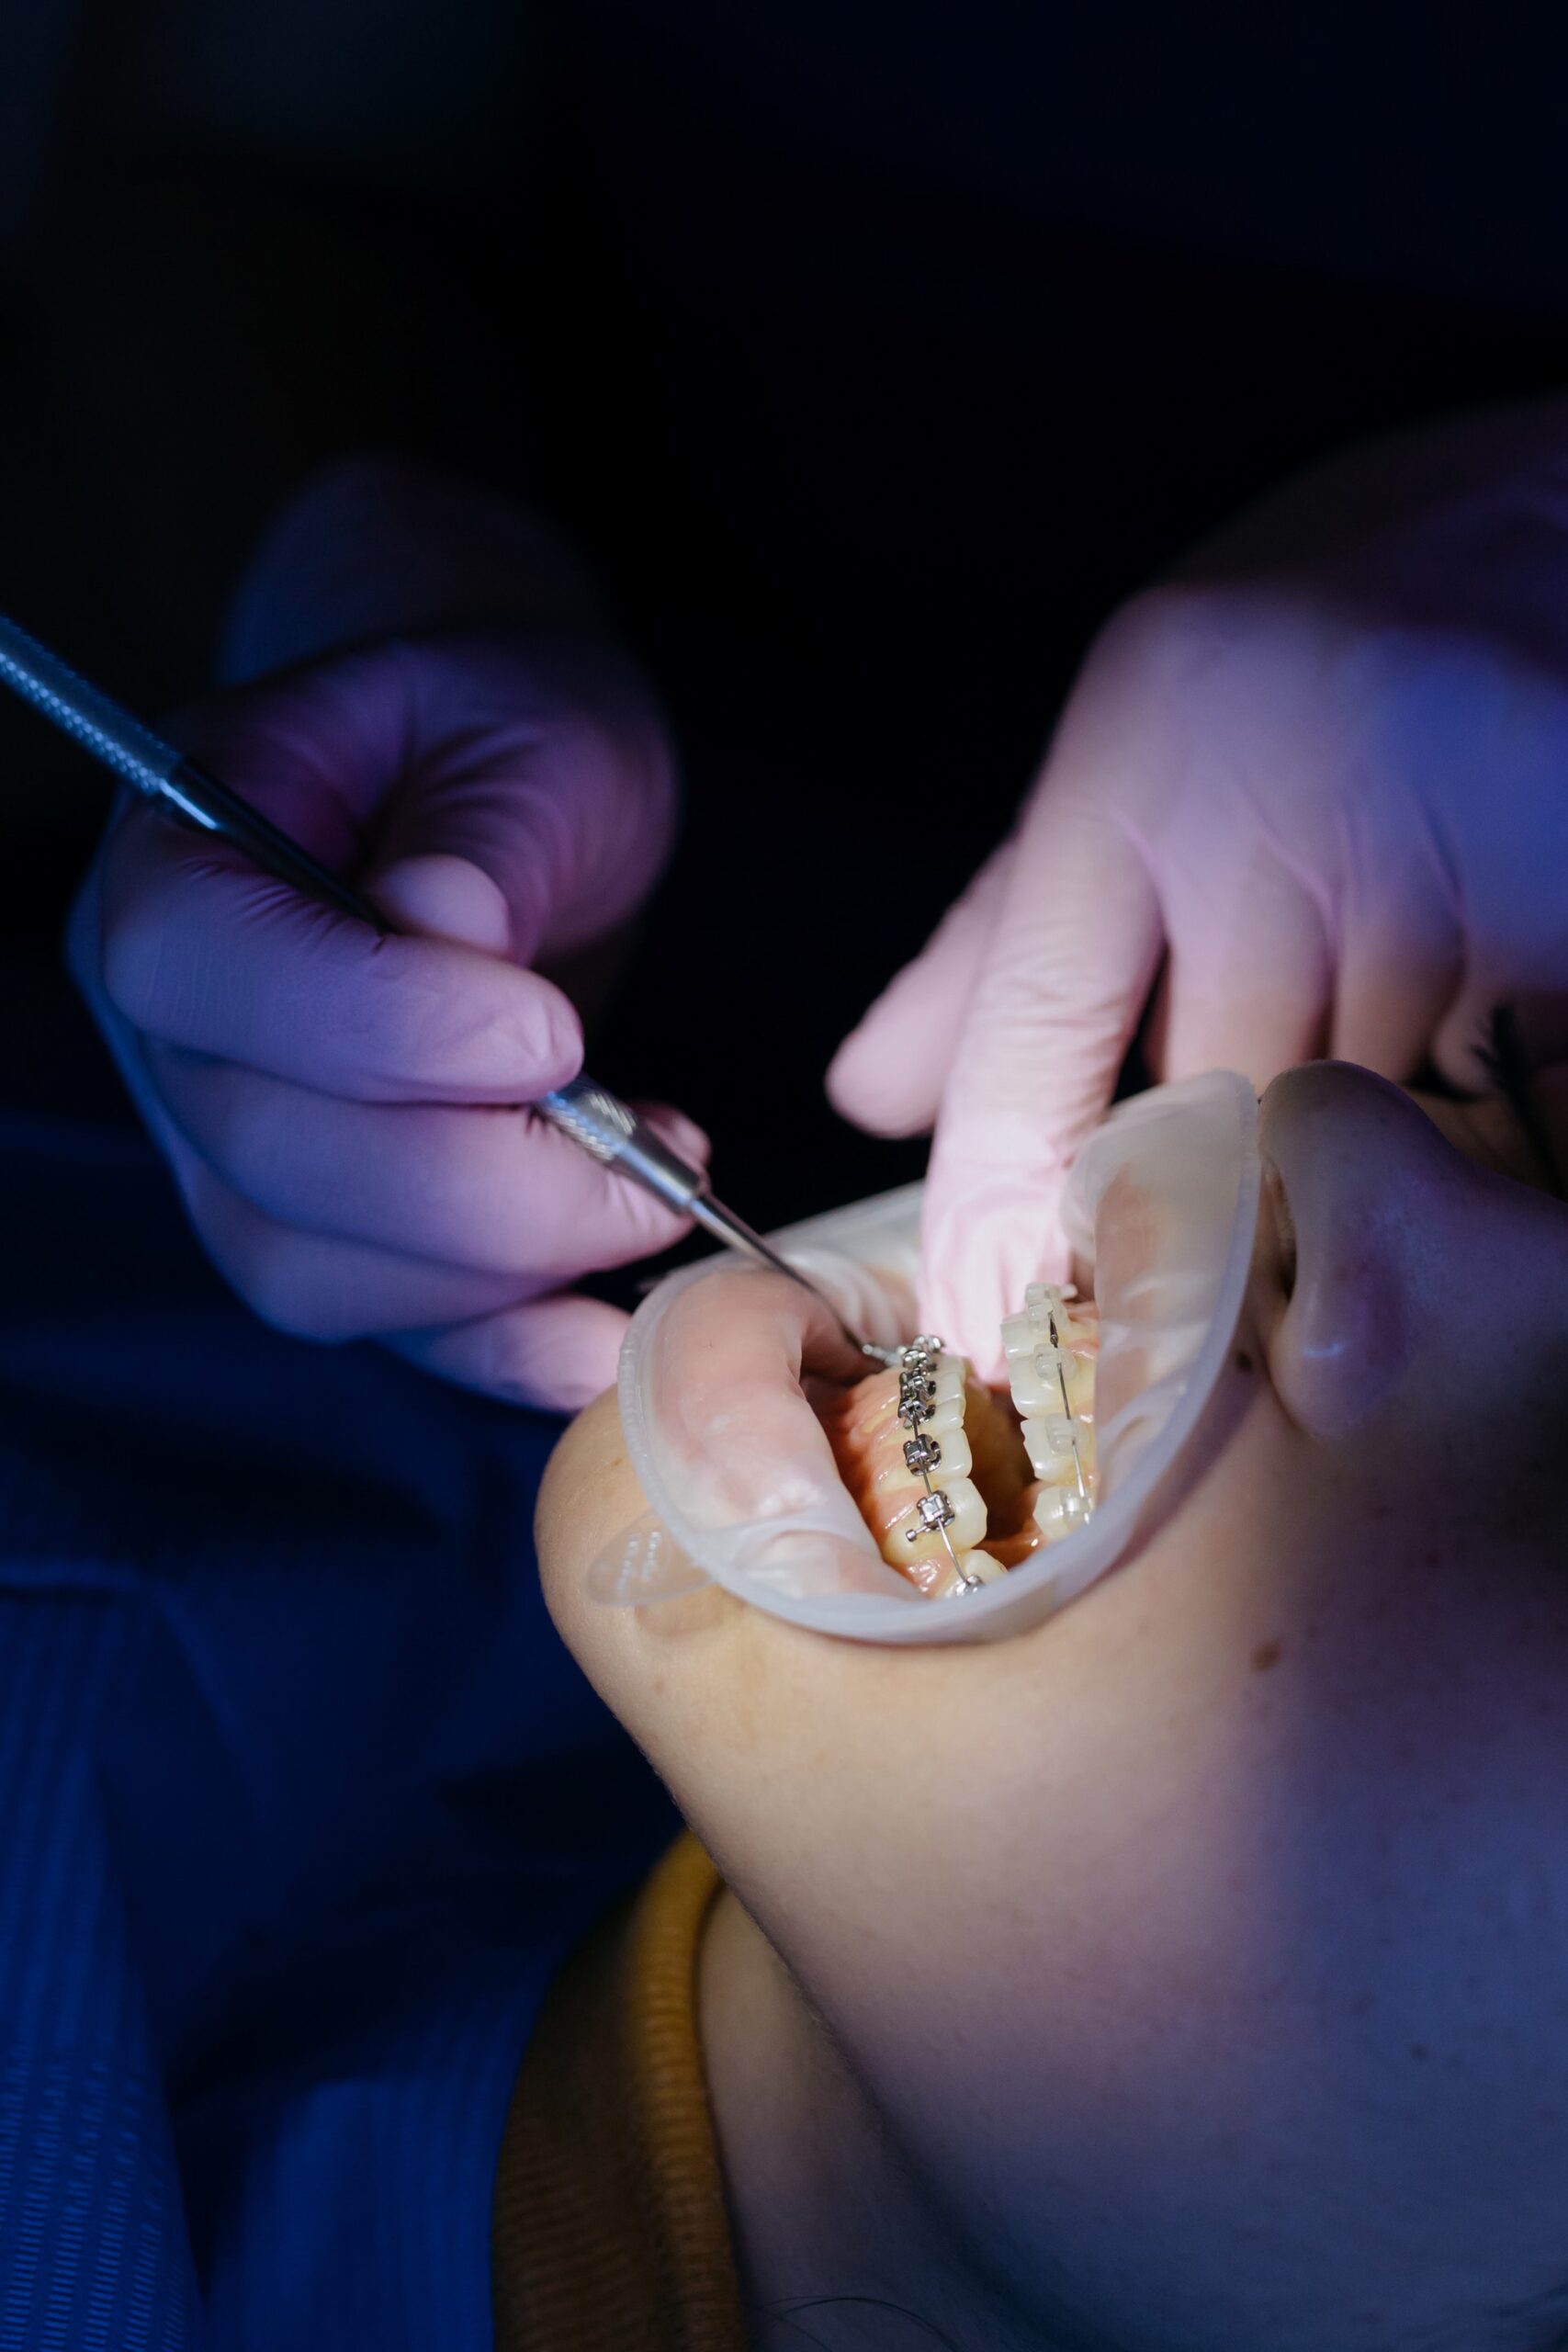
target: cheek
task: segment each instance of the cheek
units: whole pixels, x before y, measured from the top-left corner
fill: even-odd
[[[1398,1499],[1368,1480],[1314,1503],[1272,1447],[1218,1496],[1198,1498],[1167,1542],[1058,1622],[1032,1657],[951,1714],[942,1763],[913,1804],[860,1807],[856,1869],[821,1873],[770,1924],[889,2109],[900,2141],[937,2165],[1004,2244],[1037,2233],[1045,2198],[1074,2285],[1132,2299],[1113,2314],[1132,2335],[1140,2294],[1188,2293],[1192,2342],[1263,2241],[1321,2249],[1356,2211],[1388,2215],[1393,2196],[1420,2211],[1448,2180],[1472,2178],[1475,2149],[1521,2195],[1529,2185],[1514,2147],[1529,2106],[1529,2035],[1517,2021],[1531,2002],[1545,2050],[1564,1927],[1545,1901],[1540,1793],[1568,1773],[1562,1722],[1534,1721],[1543,1685],[1568,1673],[1558,1625],[1549,1671],[1511,1683],[1497,1657],[1480,1658],[1474,1590],[1392,1551],[1382,1510]],[[1544,1935],[1533,1992],[1521,1957]]]
[[[1223,1549],[1201,1496],[1143,1558],[1034,1634],[988,1650],[905,1657],[874,1678],[840,1679],[833,1719],[823,1724],[814,1691],[797,1688],[785,1724],[765,1710],[758,1758],[771,1768],[740,1804],[735,1783],[716,1794],[752,1885],[744,1891],[807,1981],[833,2001],[847,2036],[875,2038],[894,2064],[902,2035],[952,2030],[956,2048],[976,2018],[990,2020],[987,2052],[1006,2047],[1010,2023],[1032,2032],[1042,2000],[1063,2020],[1135,2005],[1129,1986],[1167,1974],[1173,1944],[1200,1944],[1215,1921],[1246,1937],[1238,1893],[1254,1884],[1255,1788],[1286,1606],[1266,1570],[1280,1530],[1253,1534],[1269,1518],[1269,1480],[1259,1479],[1258,1510],[1224,1514],[1236,1542]]]
[[[1278,1968],[1268,1901],[1279,1830],[1268,1796],[1275,1758],[1297,1736],[1309,1646],[1318,1634],[1324,1552],[1337,1557],[1337,1501],[1324,1496],[1306,1452],[1253,1375],[1246,1422],[1161,1531],[1124,1569],[1032,1634],[984,1651],[909,1656],[874,1678],[841,1677],[824,1723],[818,1691],[801,1681],[782,1713],[764,1702],[753,1764],[766,1774],[738,1804],[739,1782],[719,1791],[766,1917],[809,1982],[833,1985],[847,2033],[885,2036],[971,2015],[1029,2034],[1043,2011],[1071,2042],[1087,2020],[1157,2015],[1164,1990],[1213,1984],[1219,2017],[1247,1967]],[[869,1944],[885,1959],[872,1980],[860,1963]]]
[[[1269,1589],[1282,1533],[1300,1518],[1278,1441],[1292,1438],[1255,1374],[1235,1381],[1240,1419],[1268,1419],[1276,1447],[1263,1464],[1247,1465],[1260,1447],[1245,1426],[1182,1500],[1168,1526],[1119,1574],[1033,1633],[989,1646],[903,1651],[834,1642],[730,1604],[718,1629],[660,1640],[667,1611],[650,1611],[620,1643],[613,1696],[750,1907],[809,1980],[836,1973],[845,1954],[856,1983],[868,1942],[888,1951],[888,1971],[867,1994],[874,2010],[899,1982],[987,1986],[1017,1949],[1065,1950],[1083,1940],[1069,1886],[1131,1855],[1133,1902],[1150,1868],[1166,1868],[1158,1822],[1245,1784],[1243,1769],[1220,1760],[1253,1716],[1254,1658],[1279,1631],[1280,1597]]]

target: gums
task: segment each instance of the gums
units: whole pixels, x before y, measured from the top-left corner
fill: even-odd
[[[1093,1390],[1098,1331],[1093,1307],[1036,1284],[1021,1314],[1008,1318],[1002,1331],[1011,1396],[984,1387],[963,1357],[939,1353],[918,1438],[901,1413],[902,1374],[894,1367],[819,1399],[818,1408],[840,1474],[886,1560],[931,1598],[944,1597],[1020,1566],[1043,1544],[1059,1540],[1089,1517],[1094,1501]],[[952,1515],[942,1528],[922,1520],[919,1509],[929,1485],[918,1473],[921,1457],[934,1463]]]

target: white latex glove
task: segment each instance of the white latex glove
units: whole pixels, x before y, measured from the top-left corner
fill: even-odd
[[[133,805],[112,824],[73,913],[71,962],[211,1255],[240,1293],[272,1324],[321,1340],[379,1336],[446,1376],[518,1400],[572,1409],[613,1380],[623,1316],[561,1289],[582,1272],[631,1261],[678,1238],[683,1222],[588,1157],[524,1104],[576,1074],[583,1054],[577,1010],[537,965],[605,948],[654,884],[672,839],[677,797],[673,763],[656,711],[636,671],[593,630],[580,582],[551,542],[515,510],[401,469],[358,464],[318,481],[283,520],[242,589],[230,638],[229,673],[294,665],[215,697],[175,728],[182,745],[333,869],[355,875],[409,937],[381,937],[261,875],[235,851]],[[666,1138],[700,1160],[705,1139],[673,1112],[655,1113]],[[497,616],[458,633],[430,628],[462,613]]]
[[[902,1136],[936,1125],[924,1219],[922,1317],[994,1372],[998,1325],[1032,1277],[1066,1270],[1055,1206],[1073,1152],[1106,1107],[1123,1055],[1156,987],[1148,1053],[1157,1077],[1230,1066],[1262,1084],[1289,1065],[1326,1053],[1404,1080],[1429,1056],[1451,1081],[1477,1082],[1475,1050],[1493,1008],[1513,1001],[1542,1057],[1563,1051],[1568,990],[1568,404],[1557,401],[1461,422],[1355,451],[1253,509],[1166,584],[1126,606],[1092,650],[1014,832],[840,1048],[828,1080],[838,1107],[872,1131]]]

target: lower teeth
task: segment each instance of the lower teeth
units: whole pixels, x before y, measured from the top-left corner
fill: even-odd
[[[1024,1309],[1002,1326],[1015,1413],[973,1381],[964,1359],[950,1355],[935,1335],[922,1335],[903,1350],[894,1368],[860,1384],[825,1415],[840,1469],[889,1563],[933,1597],[963,1596],[1076,1531],[1092,1515],[1095,1499],[1093,1401],[1099,1320],[1091,1305],[1042,1283],[1026,1292]],[[897,1516],[873,1515],[872,1503],[889,1486],[919,1488]],[[896,1443],[907,1477],[890,1481],[886,1455]],[[886,1433],[885,1397],[893,1401],[897,1442]],[[852,1402],[880,1384],[882,1394],[867,1407]]]

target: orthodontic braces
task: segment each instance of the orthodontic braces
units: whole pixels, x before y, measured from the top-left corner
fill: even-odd
[[[1061,1399],[1063,1415],[1067,1426],[1079,1507],[1077,1516],[1086,1521],[1095,1508],[1085,1476],[1078,1441],[1077,1420],[1070,1405],[1066,1376],[1066,1351],[1061,1337],[1056,1316],[1065,1311],[1068,1292],[1053,1284],[1031,1284],[1025,1294],[1025,1310],[1032,1323],[1043,1316],[1048,1332],[1048,1345],[1035,1351],[1035,1364],[1043,1378],[1055,1377]]]
[[[915,1509],[914,1523],[904,1532],[907,1543],[915,1544],[922,1533],[938,1533],[964,1593],[980,1589],[980,1581],[963,1566],[947,1530],[957,1515],[946,1491],[934,1486],[930,1473],[941,1461],[941,1442],[921,1425],[933,1415],[935,1392],[934,1366],[943,1351],[944,1341],[932,1334],[919,1336],[898,1352],[899,1384],[898,1421],[910,1432],[903,1446],[905,1464],[920,1477],[925,1491]]]
[[[924,1425],[934,1416],[937,1364],[945,1343],[933,1334],[923,1334],[896,1354],[899,1376],[898,1420],[908,1432],[902,1448],[907,1467],[920,1477],[924,1491],[905,1531],[905,1542],[914,1544],[923,1533],[937,1533],[949,1557],[961,1594],[979,1589],[981,1581],[965,1568],[947,1531],[957,1515],[950,1498],[931,1476],[942,1464],[941,1441]],[[1061,1494],[1062,1516],[1070,1523],[1083,1524],[1094,1514],[1095,1498],[1080,1448],[1078,1420],[1070,1401],[1066,1375],[1069,1357],[1080,1352],[1065,1332],[1067,1301],[1077,1294],[1063,1285],[1034,1283],[1025,1293],[1025,1313],[1031,1329],[1043,1336],[1032,1353],[1040,1377],[1055,1385],[1061,1403],[1060,1427],[1071,1456],[1076,1492]],[[1053,1438],[1054,1450],[1062,1452],[1060,1438]]]

